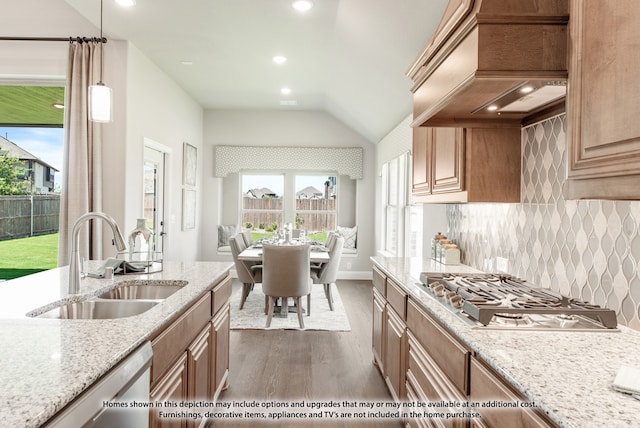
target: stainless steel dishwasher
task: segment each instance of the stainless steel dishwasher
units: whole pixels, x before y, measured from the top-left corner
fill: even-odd
[[[145,407],[134,407],[130,405],[134,402],[147,404],[149,401],[150,371],[152,352],[151,343],[147,342],[130,355],[85,391],[43,426],[47,428],[87,427],[100,428],[132,428],[149,427],[149,409]]]

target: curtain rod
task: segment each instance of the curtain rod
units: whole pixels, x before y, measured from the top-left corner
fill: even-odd
[[[102,42],[99,37],[70,37],[66,38],[60,37],[10,37],[0,36],[0,41],[58,41],[73,42],[75,41],[79,43],[86,42],[96,42],[107,43],[107,38],[102,37]]]

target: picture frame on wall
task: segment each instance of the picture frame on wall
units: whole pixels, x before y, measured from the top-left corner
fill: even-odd
[[[196,191],[188,189],[183,189],[182,212],[182,230],[184,231],[192,229],[195,229],[196,217]]]
[[[183,185],[194,186],[196,185],[197,150],[197,148],[185,142],[183,145]]]

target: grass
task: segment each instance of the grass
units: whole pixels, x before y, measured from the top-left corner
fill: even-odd
[[[11,279],[50,269],[57,267],[58,243],[58,233],[31,237],[0,241],[0,255],[0,279]]]

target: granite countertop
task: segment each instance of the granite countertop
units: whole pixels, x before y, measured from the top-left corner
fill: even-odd
[[[618,332],[573,332],[505,331],[473,329],[425,293],[419,285],[419,275],[422,271],[463,273],[477,270],[462,266],[444,265],[428,260],[405,258],[390,258],[378,256],[372,258],[373,263],[403,286],[409,294],[429,312],[446,325],[476,354],[490,365],[529,400],[533,402],[561,427],[581,428],[588,427],[624,427],[637,426],[640,415],[640,402],[629,395],[613,391],[612,384],[618,370],[622,365],[640,367],[640,332],[621,326]]]
[[[164,262],[163,271],[154,274],[116,276],[112,279],[98,279],[86,278],[81,281],[80,293],[70,298],[67,293],[68,267],[59,268],[0,283],[0,418],[3,426],[20,427],[38,427],[143,343],[201,295],[213,284],[224,278],[232,266],[230,262]],[[187,285],[165,300],[143,314],[126,318],[106,320],[68,320],[33,318],[25,314],[44,312],[52,303],[86,299],[116,286],[121,282],[138,280],[188,281]],[[98,267],[98,262],[90,262],[89,269]]]

